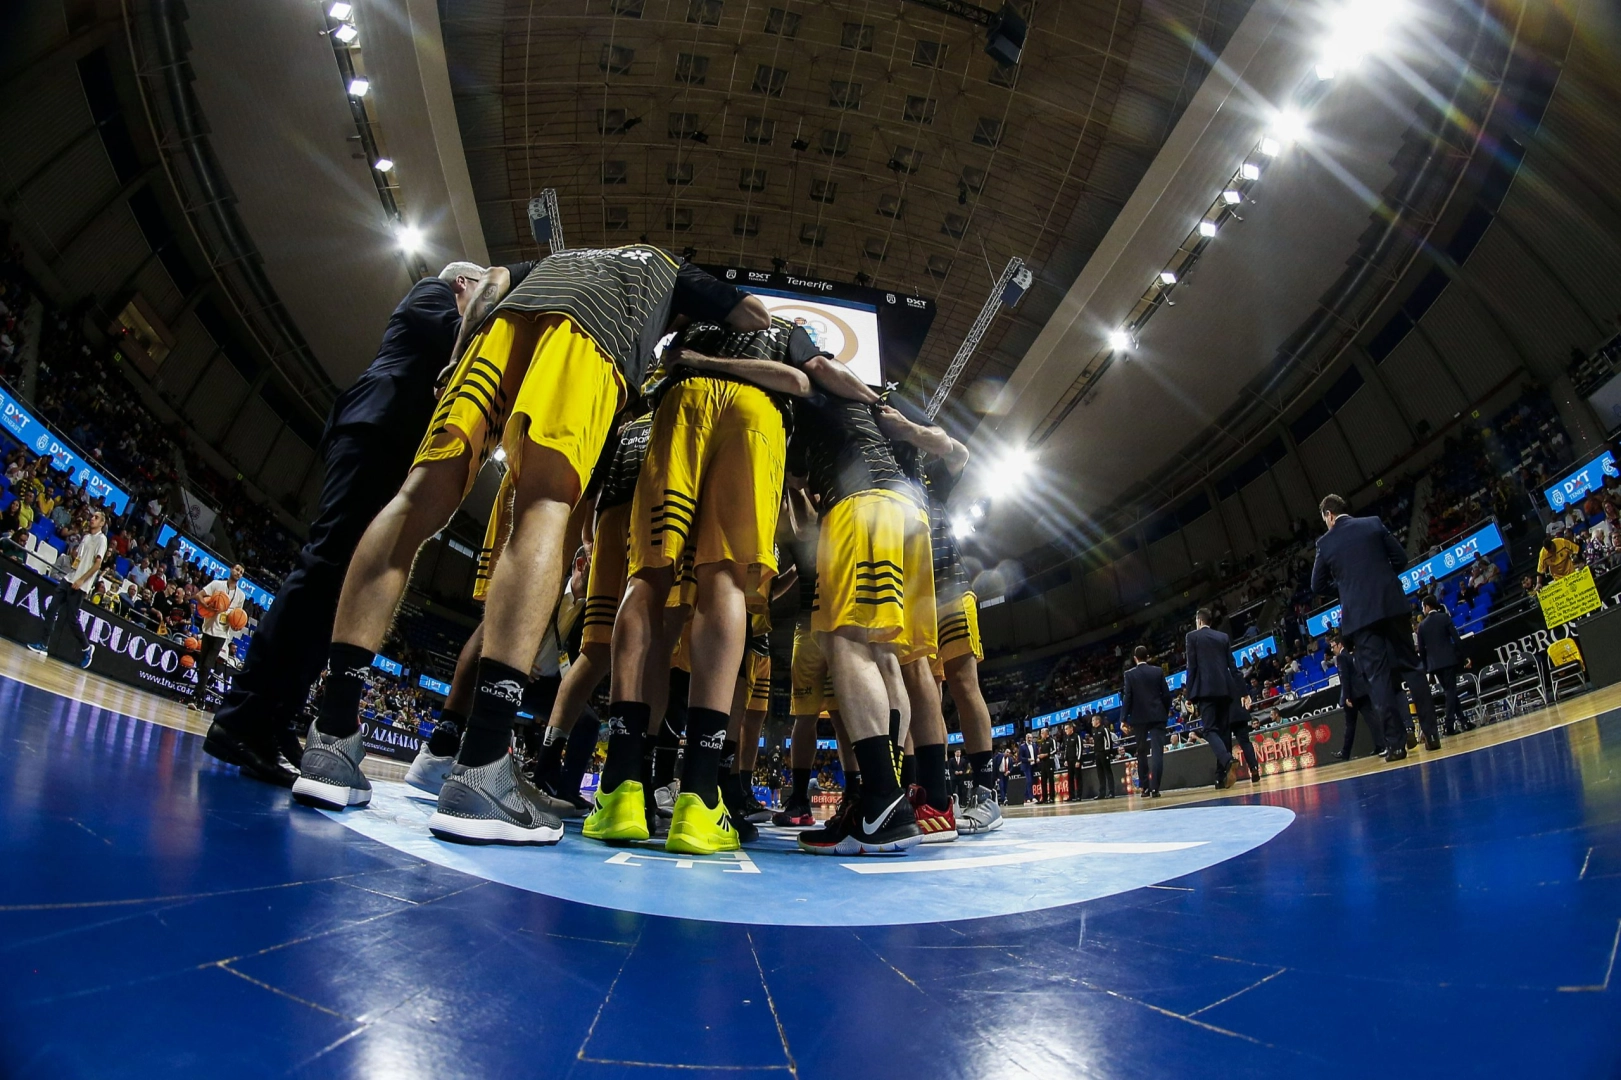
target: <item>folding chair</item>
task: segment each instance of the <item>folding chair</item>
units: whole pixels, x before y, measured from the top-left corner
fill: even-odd
[[[1558,702],[1567,692],[1577,694],[1584,692],[1589,687],[1585,674],[1585,668],[1578,644],[1574,639],[1566,638],[1551,643],[1547,650],[1549,674],[1553,700]]]

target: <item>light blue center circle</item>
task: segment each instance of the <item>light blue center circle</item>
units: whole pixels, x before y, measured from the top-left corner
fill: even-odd
[[[848,926],[929,923],[1025,913],[1113,895],[1177,878],[1235,857],[1272,839],[1294,820],[1293,811],[1272,805],[1237,805],[1012,819],[994,833],[916,849],[904,856],[838,858],[803,854],[795,844],[796,831],[763,827],[761,840],[736,854],[696,858],[667,854],[659,843],[614,848],[582,839],[574,822],[562,842],[552,848],[473,847],[437,841],[426,829],[435,803],[403,784],[376,781],[370,808],[327,815],[360,834],[431,863],[527,891],[606,908],[669,917],[760,925]]]

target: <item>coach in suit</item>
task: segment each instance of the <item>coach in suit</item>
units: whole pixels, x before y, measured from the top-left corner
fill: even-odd
[[[1444,716],[1443,731],[1450,736],[1463,730],[1472,730],[1475,725],[1463,717],[1458,694],[1458,681],[1462,669],[1469,666],[1468,660],[1462,656],[1462,643],[1455,625],[1436,597],[1427,594],[1422,601],[1424,615],[1417,632],[1417,652],[1424,671],[1435,677],[1444,693]]]
[[[1338,591],[1342,610],[1340,632],[1353,646],[1355,666],[1367,684],[1374,712],[1385,733],[1387,762],[1406,758],[1408,704],[1401,675],[1418,667],[1411,628],[1411,609],[1397,574],[1407,562],[1406,552],[1376,517],[1351,517],[1344,498],[1329,494],[1319,505],[1327,531],[1316,542],[1317,553],[1311,580],[1313,592]],[[1439,748],[1438,739],[1430,749]]]
[[[1229,674],[1232,663],[1229,636],[1211,628],[1212,610],[1206,606],[1196,613],[1196,628],[1186,636],[1187,676],[1185,690],[1188,700],[1195,703],[1202,727],[1202,733],[1216,756],[1216,788],[1228,787],[1232,760],[1225,738],[1228,711],[1234,683]]]
[[[1122,718],[1135,734],[1135,753],[1139,785],[1145,797],[1158,798],[1163,772],[1163,756],[1168,718],[1172,708],[1171,697],[1162,668],[1148,662],[1148,649],[1138,645],[1133,652],[1134,666],[1125,673],[1122,694]]]
[[[1340,679],[1341,703],[1345,721],[1344,735],[1341,748],[1335,755],[1342,761],[1349,760],[1352,753],[1359,715],[1367,715],[1375,752],[1382,756],[1386,753],[1385,735],[1381,723],[1374,721],[1366,684],[1356,670],[1353,653],[1341,638],[1334,638],[1333,645],[1336,666]]]
[[[1226,716],[1226,731],[1229,750],[1235,753],[1240,752],[1249,771],[1252,784],[1259,784],[1261,776],[1260,764],[1250,737],[1251,713],[1244,699],[1250,690],[1229,654],[1229,678],[1233,685],[1233,690]]]

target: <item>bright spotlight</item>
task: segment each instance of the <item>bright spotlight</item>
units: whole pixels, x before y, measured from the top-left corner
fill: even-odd
[[[1397,0],[1349,0],[1331,16],[1316,70],[1319,79],[1332,78],[1338,69],[1353,67],[1363,58],[1385,46],[1387,33],[1399,13]]]
[[[357,98],[364,97],[369,92],[370,86],[369,79],[363,76],[357,76],[351,80],[348,86],[348,94]]]
[[[1167,270],[1159,273],[1159,279],[1162,284],[1166,286],[1174,285],[1177,281],[1177,277],[1175,273]]]
[[[1281,111],[1272,124],[1271,135],[1275,137],[1274,146],[1277,142],[1292,143],[1304,139],[1307,133],[1306,118],[1299,110],[1291,107]],[[1265,152],[1265,141],[1263,141],[1263,152]]]
[[[328,14],[332,19],[340,21],[345,21],[349,19],[353,12],[352,4],[339,0],[329,7]]]
[[[333,32],[333,36],[340,42],[346,45],[354,43],[358,36],[358,32],[352,24],[344,23]]]
[[[954,538],[960,540],[966,539],[974,533],[974,526],[964,518],[958,517],[953,520],[952,525],[952,533]]]
[[[1026,479],[1034,464],[1034,457],[1028,449],[1020,447],[1010,451],[1004,459],[998,471],[1003,484],[1007,486],[1017,485]]]
[[[1222,194],[1223,200],[1229,205],[1236,205],[1242,202],[1242,196],[1237,190],[1231,189],[1227,189]]]
[[[402,224],[396,228],[396,235],[400,248],[407,253],[415,253],[423,246],[424,235],[421,229],[415,226]]]
[[[969,506],[969,516],[972,521],[977,522],[983,519],[987,513],[984,501],[977,501]]]
[[[1213,238],[1217,232],[1217,227],[1215,223],[1207,220],[1199,222],[1198,231],[1201,236],[1207,238]]]
[[[1250,181],[1258,180],[1260,176],[1260,170],[1258,166],[1252,163],[1245,162],[1241,167],[1240,172],[1241,177],[1245,180]]]
[[[381,157],[374,162],[374,169],[381,173],[387,173],[393,170],[395,164],[392,159],[385,157]]]
[[[1109,334],[1108,339],[1109,347],[1115,351],[1125,351],[1129,349],[1131,342],[1129,334],[1122,329],[1116,329]]]

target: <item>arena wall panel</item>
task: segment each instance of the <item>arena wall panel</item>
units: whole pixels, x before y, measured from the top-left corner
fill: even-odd
[[[1570,329],[1588,328],[1595,335],[1603,332],[1606,321],[1612,325],[1621,296],[1621,246],[1617,242],[1621,221],[1583,189],[1586,182],[1561,166],[1556,156],[1533,144],[1499,216],[1558,280],[1559,287],[1585,317]]]
[[[1051,640],[1058,640],[1078,635],[1086,627],[1086,607],[1082,582],[1072,580],[1043,594],[1041,598],[1045,603],[1048,634]]]
[[[156,381],[158,388],[177,406],[199,376],[218,348],[216,344],[195,314],[188,313],[171,327],[176,337],[176,345],[159,366]]]
[[[133,287],[165,322],[173,333],[175,318],[184,303],[184,299],[160,259],[154,257],[149,259],[137,274],[133,282]]]
[[[1139,607],[1147,601],[1152,592],[1152,580],[1145,552],[1140,549],[1127,555],[1116,563],[1117,577],[1122,605],[1128,610]]]
[[[1232,545],[1232,553],[1237,554],[1247,553],[1256,547],[1256,536],[1248,518],[1247,512],[1238,494],[1219,501],[1218,508]]]
[[[209,444],[218,445],[233,417],[247,395],[249,388],[247,383],[223,355],[217,355],[209,365],[186,404],[186,419]]]
[[[1185,577],[1192,569],[1187,543],[1181,534],[1177,533],[1155,542],[1148,547],[1149,566],[1157,585],[1168,585]]]
[[[1336,424],[1329,423],[1320,428],[1299,445],[1303,463],[1324,495],[1331,493],[1345,495],[1360,485],[1360,477],[1353,458]]]
[[[1342,406],[1337,414],[1343,434],[1350,445],[1363,476],[1376,477],[1412,444],[1411,436],[1396,407],[1378,386],[1367,382]]]
[[[1591,348],[1600,334],[1566,293],[1537,264],[1529,250],[1496,222],[1487,231],[1463,270],[1474,281],[1483,302],[1494,306],[1496,310],[1507,313],[1518,344],[1538,371],[1564,371],[1571,347]],[[1508,195],[1513,200],[1520,185]]]
[[[1229,546],[1221,515],[1217,512],[1209,512],[1190,523],[1183,530],[1187,540],[1190,558],[1195,566],[1209,565],[1229,554]]]
[[[1315,521],[1318,515],[1317,506],[1320,497],[1313,491],[1296,452],[1290,454],[1273,466],[1273,473],[1278,482],[1286,510],[1291,521],[1303,518],[1310,522]]]
[[[114,294],[137,268],[150,250],[128,205],[120,202],[107,208],[79,234],[64,252],[58,271],[62,281],[77,296],[95,298],[105,310],[113,311]]]
[[[1264,475],[1242,488],[1239,493],[1260,542],[1286,535],[1289,530],[1288,517],[1275,484],[1269,475]]]
[[[1378,369],[1393,393],[1404,402],[1414,423],[1427,422],[1431,430],[1437,430],[1451,420],[1467,403],[1457,385],[1420,333],[1409,333]]]
[[[1083,580],[1084,595],[1089,615],[1100,619],[1118,610],[1121,604],[1117,581],[1112,567],[1101,567],[1086,574]]]
[[[106,202],[117,192],[119,185],[111,164],[98,138],[75,143],[20,193],[16,212],[20,220],[35,231],[44,245],[40,253],[53,263],[61,257],[60,247],[68,241],[70,232],[79,226],[89,210]]]
[[[0,100],[0,173],[8,190],[31,176],[54,155],[76,140],[99,147],[99,141],[93,131],[93,120],[76,70],[72,64],[51,65],[37,76],[37,81]]]
[[[257,482],[266,493],[280,501],[295,494],[314,455],[314,450],[295,434],[290,426],[284,425],[274,440],[270,451],[260,468]]]
[[[262,397],[255,395],[243,406],[227,432],[221,447],[226,456],[238,464],[244,474],[255,478],[265,462],[283,422]]]
[[[1519,355],[1489,314],[1464,286],[1448,288],[1426,314],[1424,324],[1432,343],[1445,357],[1451,370],[1462,384],[1470,401],[1476,401],[1523,366]]]

